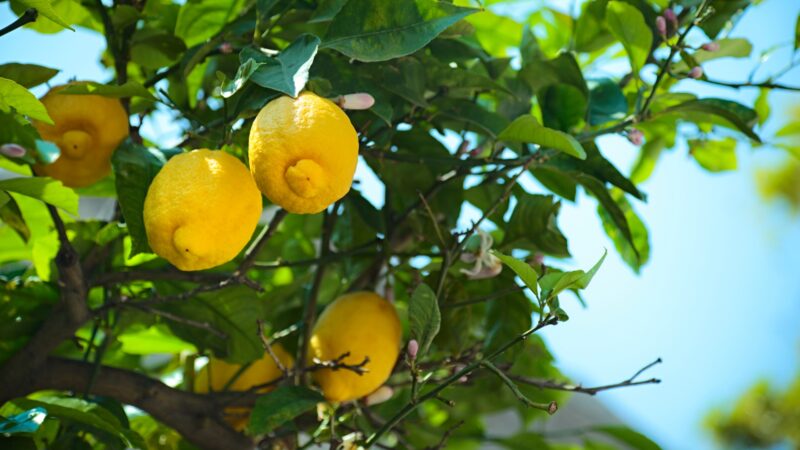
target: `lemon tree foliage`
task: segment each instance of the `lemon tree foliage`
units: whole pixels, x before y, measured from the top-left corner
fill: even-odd
[[[101,80],[71,80],[69,69],[2,60],[0,67],[0,366],[0,448],[192,449],[309,448],[473,448],[490,443],[505,448],[659,448],[636,430],[601,423],[555,436],[535,431],[574,396],[659,381],[633,378],[593,389],[562,374],[538,332],[552,326],[568,326],[569,313],[591,299],[590,280],[601,276],[607,247],[637,272],[645,269],[651,252],[645,218],[636,213],[647,199],[644,186],[664,150],[686,149],[700,167],[712,172],[736,169],[737,151],[766,142],[797,156],[796,122],[766,140],[761,129],[770,112],[769,91],[797,89],[775,80],[720,81],[703,72],[702,65],[717,58],[748,58],[753,46],[726,33],[753,2],[713,0],[585,0],[567,11],[545,2],[446,0],[16,1],[9,3],[20,19],[0,31],[2,46],[16,46],[14,29],[24,26],[49,35],[57,52],[60,34],[81,28],[102,37],[108,45],[97,58],[108,70]],[[597,265],[575,268],[568,234],[560,228],[560,206],[586,197],[593,201],[609,242],[596,242]],[[753,104],[696,96],[682,79],[754,90]],[[618,167],[606,156],[619,151],[614,135],[626,137],[639,154],[634,167]],[[170,121],[184,136],[177,142],[139,128],[149,120]],[[511,410],[523,425],[500,436],[488,416]],[[770,176],[769,192],[792,192],[790,182]],[[719,436],[729,436],[737,413],[717,423]],[[797,51],[796,30],[788,30],[784,42]]]

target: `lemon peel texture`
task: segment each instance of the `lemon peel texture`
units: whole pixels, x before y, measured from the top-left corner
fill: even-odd
[[[55,143],[62,153],[57,160],[50,164],[35,164],[33,168],[37,175],[48,176],[60,180],[68,187],[81,187],[89,185],[111,173],[111,155],[116,148],[128,135],[128,116],[119,100],[95,95],[69,95],[60,93],[66,86],[53,87],[41,100],[54,122],[52,125],[33,120],[33,125],[43,139]]]
[[[382,385],[389,377],[398,357],[402,331],[400,322],[394,305],[373,292],[354,292],[340,297],[327,307],[313,328],[307,358],[309,362],[316,358],[323,360],[333,360],[349,352],[349,356],[343,360],[348,364],[359,364],[368,356],[369,362],[363,367],[368,371],[361,375],[349,370],[335,370],[325,369],[314,372],[313,377],[320,386],[327,400],[340,402],[354,400],[370,394]]]
[[[358,136],[346,114],[334,102],[305,91],[295,99],[287,96],[280,97],[267,104],[256,117],[251,128],[249,138],[249,156],[251,170],[259,189],[272,202],[293,213],[304,214],[318,213],[349,192],[357,164],[358,154]]]
[[[202,270],[220,265],[233,259],[249,241],[261,215],[262,207],[261,196],[246,166],[233,156],[225,152],[201,149],[178,155],[168,161],[154,179],[148,190],[144,206],[144,222],[149,244],[154,252],[182,270]]]

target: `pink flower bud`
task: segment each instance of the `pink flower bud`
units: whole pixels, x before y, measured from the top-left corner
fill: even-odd
[[[714,52],[719,51],[720,47],[719,43],[715,42],[711,42],[704,44],[700,47],[704,50],[710,52]]]
[[[407,349],[407,354],[410,360],[415,360],[418,353],[419,347],[418,341],[414,339],[413,339],[408,342]]]
[[[634,128],[628,132],[627,137],[630,142],[635,145],[638,146],[642,145],[643,141],[644,141],[644,137],[643,133],[639,130]]]
[[[461,155],[467,152],[471,144],[468,139],[464,139],[461,143],[456,153],[457,155]]]
[[[14,157],[18,158],[23,157],[26,153],[26,149],[18,144],[9,143],[4,145],[0,146],[0,153],[9,157]]]
[[[536,253],[533,258],[533,264],[536,266],[541,266],[544,262],[544,254],[540,253]]]
[[[695,79],[699,79],[703,77],[704,72],[701,66],[695,66],[689,71],[688,75],[689,77]]]
[[[375,103],[374,97],[367,93],[355,93],[346,95],[339,97],[339,104],[343,109],[354,110],[365,110],[371,108]]]
[[[231,54],[233,51],[233,47],[231,43],[227,42],[223,42],[219,47],[220,52],[223,54]]]
[[[674,29],[678,29],[678,20],[676,15],[672,9],[668,8],[669,9],[664,10],[663,15],[664,18],[671,24]]]
[[[657,17],[655,22],[657,30],[660,36],[665,37],[666,37],[667,29],[666,21],[664,17],[662,16],[658,16],[660,17]]]

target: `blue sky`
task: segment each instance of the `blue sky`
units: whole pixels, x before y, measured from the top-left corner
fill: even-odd
[[[593,200],[583,197],[574,205],[565,203],[559,222],[568,238],[574,258],[561,264],[587,269],[607,247],[610,255],[586,293],[589,308],[569,305],[571,320],[544,333],[563,370],[586,385],[620,381],[659,356],[665,362],[647,374],[663,378],[663,384],[608,392],[600,396],[618,415],[669,449],[702,449],[714,447],[701,428],[701,419],[710,407],[727,404],[758,378],[765,377],[784,384],[792,377],[800,360],[800,251],[800,219],[793,218],[777,205],[764,203],[756,194],[753,171],[782,159],[780,152],[766,148],[752,150],[742,144],[738,150],[740,168],[736,172],[717,175],[707,173],[691,160],[682,146],[664,156],[652,177],[641,188],[649,195],[648,203],[634,204],[650,231],[651,261],[638,276],[625,266],[602,231]],[[64,70],[55,80],[56,84],[72,78],[105,81],[110,77],[96,61],[104,42],[100,35],[80,29],[55,35],[41,35],[24,29],[0,39],[0,63],[13,61],[36,63]],[[761,51],[774,44],[791,41],[800,5],[796,0],[766,0],[742,19],[732,35],[750,38],[756,47],[751,60],[725,60],[705,65],[706,72],[715,79],[744,81]],[[601,150],[623,170],[629,169],[637,152],[624,138],[612,137],[601,140]],[[143,134],[167,146],[174,142],[174,128],[163,118],[147,123]],[[688,81],[681,87],[701,94],[751,101],[756,92],[706,88]],[[774,131],[784,112],[800,95],[772,94],[773,117],[767,126]],[[765,65],[764,75],[787,64],[789,51],[778,52]],[[6,3],[0,4],[0,24],[10,23],[14,18]],[[800,86],[800,69],[785,75],[782,81]],[[370,175],[359,170],[359,178]]]

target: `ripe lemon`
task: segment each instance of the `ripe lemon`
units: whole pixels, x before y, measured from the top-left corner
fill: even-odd
[[[33,165],[36,174],[56,178],[69,187],[81,187],[89,185],[111,173],[111,155],[116,148],[128,135],[128,116],[119,100],[95,95],[71,95],[58,93],[69,85],[52,88],[41,100],[54,122],[52,125],[37,121],[32,122],[42,139],[55,143],[59,147],[61,154],[55,162],[46,165],[40,164]]]
[[[359,364],[368,356],[369,362],[363,367],[368,371],[361,375],[346,369],[333,370],[325,369],[314,372],[313,378],[321,387],[326,398],[330,401],[348,401],[360,398],[371,393],[381,386],[389,377],[398,357],[402,331],[398,316],[393,304],[373,292],[355,292],[340,297],[328,306],[320,317],[312,331],[309,349],[308,359],[333,360],[348,352],[349,356],[342,361],[348,364]]]
[[[234,378],[241,368],[241,365],[231,364],[219,359],[211,359],[207,365],[195,376],[194,391],[200,393],[215,392],[226,390],[226,385],[228,391],[245,391],[255,386],[261,385],[280,378],[282,373],[270,355],[266,352],[263,357],[251,364],[228,386],[229,382]],[[226,421],[238,430],[243,430],[249,420],[249,408],[231,407],[225,409]],[[294,358],[281,346],[277,344],[272,346],[273,351],[285,368],[292,368],[294,364]],[[274,388],[270,386],[259,390],[262,393],[268,392]]]
[[[252,173],[261,192],[271,201],[292,213],[305,214],[317,213],[345,195],[350,190],[358,159],[358,136],[346,114],[335,103],[309,92],[304,92],[296,99],[286,96],[271,101],[259,112],[252,125],[249,137],[249,158]]]
[[[225,152],[201,149],[178,155],[170,159],[159,172],[150,186],[145,199],[143,217],[149,244],[153,251],[180,269],[187,271],[211,268],[232,260],[248,242],[256,226],[262,211],[261,196],[246,166],[233,156]]]

